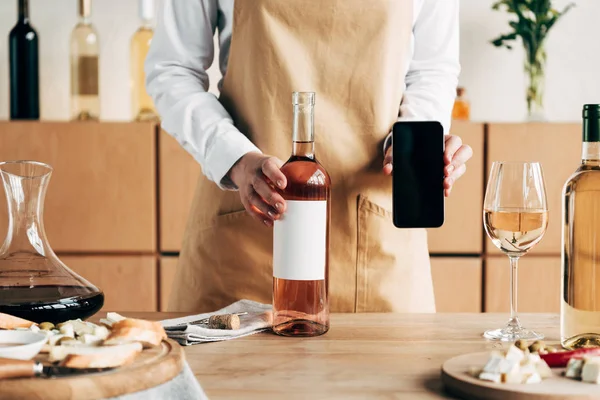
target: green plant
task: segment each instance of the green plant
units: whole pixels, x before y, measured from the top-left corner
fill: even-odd
[[[543,104],[543,89],[544,69],[546,61],[545,41],[550,30],[563,15],[576,5],[570,2],[561,12],[552,7],[552,0],[500,0],[492,5],[492,9],[497,11],[502,10],[514,15],[516,19],[509,22],[512,32],[502,35],[491,41],[494,46],[506,48],[512,50],[511,42],[521,39],[525,52],[525,71],[529,80],[526,94],[528,110],[531,116],[534,105],[541,109]]]

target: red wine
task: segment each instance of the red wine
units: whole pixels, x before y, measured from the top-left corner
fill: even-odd
[[[0,287],[0,312],[26,319],[37,323],[46,322],[59,323],[69,320],[81,318],[83,320],[93,315],[101,309],[104,304],[104,294],[82,286],[37,286],[32,288],[26,287],[16,287]]]
[[[28,0],[19,0],[19,17],[18,21],[9,34],[10,94],[10,118],[13,120],[38,120],[40,115],[39,98],[39,66],[38,35],[34,28],[30,25],[28,9]]]

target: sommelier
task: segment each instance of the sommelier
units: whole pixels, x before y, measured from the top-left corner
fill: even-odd
[[[286,212],[286,202],[269,183],[283,187],[288,183],[279,168],[290,153],[292,114],[290,103],[292,91],[316,92],[315,124],[318,158],[330,174],[332,181],[329,279],[331,312],[435,312],[434,298],[426,234],[424,229],[403,230],[394,228],[390,214],[392,198],[390,132],[396,120],[440,120],[446,133],[444,194],[448,197],[456,180],[462,176],[473,150],[449,133],[459,71],[459,0],[195,0],[187,1],[165,0],[146,63],[147,87],[163,120],[163,127],[201,164],[202,172],[190,212],[169,307],[171,311],[210,312],[243,298],[270,303],[272,292],[272,225]],[[219,82],[220,98],[210,93],[207,70],[214,61],[213,34],[217,29],[220,46],[219,67],[225,78]]]

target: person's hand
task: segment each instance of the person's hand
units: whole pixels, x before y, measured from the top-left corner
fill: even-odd
[[[466,162],[472,157],[473,153],[472,149],[469,145],[463,144],[460,136],[450,135],[445,135],[444,166],[444,194],[447,198],[449,196],[455,183],[466,171]],[[392,175],[392,163],[393,159],[392,146],[389,146],[386,152],[384,160],[383,172],[387,175]]]
[[[282,196],[275,190],[274,185],[282,189],[286,187],[287,183],[285,175],[279,170],[283,163],[282,161],[274,157],[267,156],[257,152],[251,152],[244,155],[232,168],[229,174],[230,179],[238,188],[242,204],[250,215],[259,221],[270,227],[273,226],[274,220],[278,219],[285,210],[286,203]]]

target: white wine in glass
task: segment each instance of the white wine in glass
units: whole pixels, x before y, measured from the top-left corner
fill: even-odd
[[[483,221],[485,230],[495,246],[510,258],[510,299],[511,317],[504,328],[489,330],[484,333],[484,337],[494,340],[509,341],[539,339],[543,338],[542,334],[523,328],[517,315],[517,272],[518,260],[540,242],[548,227],[548,214],[545,184],[541,167],[538,162],[495,162],[492,166],[486,191],[484,203]]]

